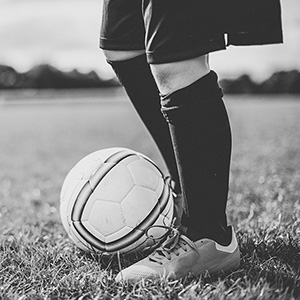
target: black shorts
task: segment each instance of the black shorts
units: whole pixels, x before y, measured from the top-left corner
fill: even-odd
[[[145,49],[148,63],[155,64],[179,61],[203,55],[215,51],[225,49],[224,31],[223,24],[222,8],[219,4],[226,1],[214,0],[103,0],[103,12],[100,42],[100,48],[108,50],[140,50]]]

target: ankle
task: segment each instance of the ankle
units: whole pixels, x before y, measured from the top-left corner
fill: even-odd
[[[194,242],[201,239],[206,238],[213,240],[219,244],[223,246],[227,246],[231,243],[232,235],[231,229],[230,227],[222,228],[221,227],[216,229],[216,228],[212,230],[201,230],[203,231],[196,230],[192,228],[188,228],[184,226],[181,226],[179,230],[181,231],[181,233],[185,235]]]

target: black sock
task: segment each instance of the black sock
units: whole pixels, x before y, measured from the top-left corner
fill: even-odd
[[[194,241],[203,237],[211,238],[222,244],[228,244],[228,233],[226,215],[226,206],[228,193],[229,173],[231,150],[231,130],[226,110],[222,99],[223,95],[217,81],[217,75],[213,71],[192,84],[169,95],[162,97],[161,101],[162,111],[169,125],[174,147],[183,192],[188,205],[189,216],[184,215],[182,222],[188,229],[187,235]]]
[[[160,106],[160,98],[158,88],[152,75],[150,67],[146,60],[145,54],[132,59],[121,61],[107,61],[112,67],[121,83],[124,87],[132,103],[157,145],[165,161],[173,181],[175,182],[175,192],[180,194],[180,186],[176,162],[168,125],[161,113]]]

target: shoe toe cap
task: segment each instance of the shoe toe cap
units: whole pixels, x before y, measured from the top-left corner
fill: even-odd
[[[160,274],[155,270],[150,267],[146,266],[142,266],[136,265],[138,266],[132,266],[119,272],[117,276],[116,277],[116,282],[135,282],[140,281],[144,279],[152,279],[159,278]]]

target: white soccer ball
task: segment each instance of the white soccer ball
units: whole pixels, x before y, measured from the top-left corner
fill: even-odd
[[[69,236],[79,248],[89,251],[98,251],[105,255],[111,255],[118,252],[125,254],[154,247],[159,240],[163,238],[167,230],[164,226],[170,226],[173,218],[173,194],[169,183],[154,162],[142,154],[126,148],[108,148],[91,153],[78,162],[68,174],[63,184],[61,192],[60,214],[63,225]]]

